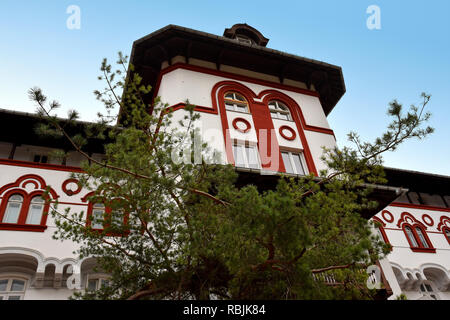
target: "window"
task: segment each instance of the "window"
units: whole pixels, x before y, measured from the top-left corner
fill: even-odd
[[[307,173],[305,169],[306,167],[304,164],[303,154],[301,153],[295,153],[286,151],[282,151],[281,153],[286,172],[286,173],[290,173],[302,175],[306,175]]]
[[[48,156],[46,155],[42,155],[36,154],[35,156],[34,154],[33,162],[43,163],[47,163],[48,161]]]
[[[0,300],[22,300],[24,295],[26,286],[26,282],[24,279],[12,278],[2,278],[4,279],[0,279]]]
[[[271,115],[272,118],[275,119],[287,120],[292,121],[292,118],[289,109],[282,103],[278,101],[270,101],[268,105]]]
[[[238,42],[249,44],[254,44],[254,41],[248,37],[243,35],[236,35],[236,40],[238,40]]]
[[[101,232],[106,231],[106,236],[122,236],[129,233],[127,226],[129,214],[129,210],[125,209],[126,201],[122,199],[115,199],[111,201],[105,201],[99,197],[88,204],[87,217],[86,226],[90,226],[92,230]],[[81,201],[87,201],[87,198],[93,194],[92,193],[85,196]]]
[[[86,288],[89,291],[95,291],[101,289],[102,287],[106,287],[109,286],[109,278],[106,276],[97,276],[93,275],[95,276],[88,276]]]
[[[37,225],[39,225],[41,222],[42,215],[44,207],[44,198],[43,200],[41,196],[36,196],[31,199],[31,201],[27,216],[26,224]]]
[[[14,194],[9,197],[9,198],[5,212],[2,222],[7,223],[17,223],[18,221],[23,202],[23,197],[18,194]]]
[[[260,164],[258,152],[256,146],[250,146],[238,144],[233,146],[233,153],[236,167],[241,167],[258,169],[260,168]]]
[[[2,225],[0,225],[1,229],[14,230],[37,231],[45,231],[46,216],[43,215],[44,211],[49,209],[49,202],[46,203],[42,196],[41,192],[35,192],[28,194],[22,191],[19,194],[13,191],[10,195],[6,194],[0,206],[0,217]]]
[[[103,229],[103,223],[104,219],[105,207],[103,203],[94,203],[93,206],[91,218],[91,225],[92,229]]]
[[[234,92],[229,92],[225,94],[225,98],[224,99],[226,110],[233,111],[243,112],[248,113],[248,104],[245,98],[241,95]]]
[[[405,229],[406,234],[409,240],[413,247],[418,247],[418,244],[414,235],[411,228],[408,226],[406,226]]]

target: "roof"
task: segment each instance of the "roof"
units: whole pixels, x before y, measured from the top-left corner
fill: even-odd
[[[188,61],[192,58],[213,62],[216,66],[227,65],[275,76],[279,78],[281,83],[285,78],[303,82],[308,86],[314,85],[314,87],[319,94],[324,113],[328,115],[346,91],[341,67],[323,62],[268,48],[261,45],[242,43],[236,40],[175,25],[169,25],[135,41],[134,40],[130,61],[135,66],[136,70],[146,83],[155,86],[163,61],[169,61],[177,55],[185,56]],[[259,42],[264,45],[266,41]]]
[[[58,138],[52,137],[47,137],[37,134],[35,130],[39,123],[46,123],[46,121],[37,114],[10,110],[0,108],[0,141],[13,143],[47,147],[66,150],[74,150],[74,148],[65,137]],[[103,143],[106,143],[102,140],[96,139],[89,139],[87,145],[83,146],[83,150],[95,153],[104,153]],[[68,125],[66,128],[69,134],[75,134],[82,131],[86,126],[93,123],[82,121],[74,121],[73,124]],[[63,123],[68,121],[66,119],[60,119]]]

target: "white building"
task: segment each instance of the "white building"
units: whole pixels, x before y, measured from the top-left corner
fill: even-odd
[[[322,146],[333,147],[337,143],[326,117],[346,91],[340,67],[266,48],[268,40],[255,29],[245,24],[239,24],[225,30],[222,37],[176,26],[170,25],[134,42],[131,61],[146,83],[153,86],[155,94],[174,108],[174,123],[185,114],[184,109],[186,98],[202,116],[198,124],[207,141],[225,156],[224,161],[235,164],[239,171],[241,181],[270,181],[271,177],[267,172],[281,172],[295,174],[316,173],[324,167],[321,157]],[[61,207],[67,206],[92,213],[92,205],[86,202],[86,191],[79,189],[75,181],[69,179],[70,172],[82,172],[78,166],[82,158],[73,150],[63,163],[57,163],[48,156],[49,151],[56,148],[71,151],[70,146],[63,140],[42,139],[34,133],[33,128],[40,120],[35,115],[4,110],[0,110],[0,299],[66,299],[78,285],[81,289],[98,287],[107,275],[93,273],[94,260],[88,259],[81,261],[73,254],[76,245],[67,241],[61,242],[51,239],[55,226],[51,216],[43,215],[45,205],[39,196],[47,186],[51,186],[51,197],[58,200]],[[376,212],[364,212],[364,217],[376,219],[382,224],[380,231],[394,249],[381,263],[386,294],[393,298],[404,292],[409,299],[430,298],[450,300],[450,177],[439,176],[387,168],[389,186],[380,186],[374,194],[380,205]],[[92,141],[87,147],[90,154],[101,160],[102,146]],[[66,279],[70,277],[73,285],[68,288]]]

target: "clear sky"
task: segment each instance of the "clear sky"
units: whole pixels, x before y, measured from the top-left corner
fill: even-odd
[[[351,129],[359,132],[363,139],[372,140],[382,132],[389,120],[386,114],[387,104],[395,97],[406,106],[420,102],[420,93],[424,91],[433,95],[428,109],[433,115],[430,124],[436,129],[435,133],[424,141],[409,141],[394,153],[385,156],[385,166],[450,175],[450,36],[450,1],[384,1],[380,0],[304,1],[241,1],[229,0],[220,2],[212,0],[194,1],[81,1],[43,0],[37,1],[1,0],[0,8],[0,108],[29,112],[35,112],[34,104],[27,99],[27,89],[39,85],[50,98],[59,100],[63,106],[61,116],[71,107],[79,110],[83,120],[94,120],[96,112],[103,109],[91,92],[104,87],[97,79],[99,65],[103,57],[113,60],[119,50],[129,55],[133,41],[169,24],[175,24],[219,35],[223,34],[224,29],[236,23],[247,23],[262,32],[269,40],[268,47],[341,66],[343,70],[347,91],[328,117],[330,125],[335,132],[339,146],[347,144],[346,135]],[[378,5],[381,15],[381,30],[368,30],[366,23],[369,15],[365,10],[371,5]],[[69,5],[77,5],[81,11],[80,29],[68,29],[66,22],[70,15],[66,11]]]

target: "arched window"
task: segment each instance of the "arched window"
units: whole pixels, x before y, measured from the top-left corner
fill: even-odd
[[[276,100],[272,100],[274,101],[270,101],[268,105],[271,115],[272,118],[275,119],[287,120],[292,121],[292,117],[288,107],[281,102]]]
[[[241,95],[237,93],[233,92],[228,92],[224,95],[224,99],[226,110],[242,112],[249,113],[248,106],[248,104],[245,98]]]
[[[41,196],[34,196],[31,200],[31,202],[28,211],[27,217],[26,224],[37,225],[41,223],[42,216],[44,208],[44,198],[43,200]]]
[[[20,214],[24,199],[22,195],[18,194],[14,194],[9,197],[9,198],[7,202],[6,210],[5,211],[2,222],[5,223],[18,223],[19,216]]]
[[[418,220],[411,214],[407,212],[403,212],[397,224],[397,226],[402,228],[404,232],[412,251],[417,252],[426,252],[435,253],[436,251],[431,242],[427,234],[426,230],[426,226]]]
[[[412,245],[412,247],[419,247],[419,246],[412,230],[409,226],[405,226],[405,228],[404,229],[406,234],[409,241]]]

